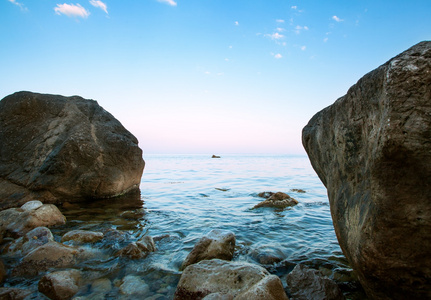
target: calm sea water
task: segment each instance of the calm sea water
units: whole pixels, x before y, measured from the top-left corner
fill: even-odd
[[[217,160],[209,155],[145,155],[146,166],[141,184],[141,194],[97,202],[60,207],[67,220],[67,224],[51,229],[58,242],[66,232],[76,229],[99,231],[115,229],[125,234],[120,240],[104,240],[96,244],[83,246],[94,255],[76,267],[84,272],[85,284],[77,295],[81,299],[166,299],[172,299],[181,274],[179,269],[183,261],[199,239],[213,229],[231,230],[236,236],[236,248],[234,260],[260,264],[281,278],[284,285],[286,276],[296,264],[303,263],[321,271],[326,275],[336,280],[349,299],[366,299],[341,251],[334,232],[326,190],[314,172],[306,156],[260,155],[224,155]],[[114,255],[118,250],[144,235],[151,235],[156,241],[157,251],[142,259],[128,259]],[[263,199],[256,195],[265,191],[283,191],[299,201],[298,205],[284,210],[271,208],[251,209]],[[31,299],[41,299],[37,291],[38,278],[28,279],[11,278],[6,281],[5,286],[30,288],[35,291]],[[144,295],[125,295],[122,286],[125,276],[135,276],[139,281],[132,288],[147,285]],[[94,282],[102,279],[109,282],[111,287],[101,291]],[[6,256],[6,262],[12,265],[19,262]],[[305,193],[295,192],[295,189],[303,189]]]
[[[306,156],[264,155],[223,155],[219,160],[208,155],[147,155],[145,170],[141,186],[141,192],[145,207],[148,212],[147,218],[149,234],[153,236],[168,234],[172,237],[166,244],[162,244],[152,258],[153,263],[169,272],[176,272],[184,259],[198,240],[212,229],[224,229],[233,231],[236,235],[237,243],[234,260],[265,263],[265,254],[281,258],[282,262],[264,266],[283,279],[296,263],[305,263],[320,270],[340,283],[347,294],[354,298],[364,298],[358,294],[357,284],[338,244],[333,227],[326,189],[320,181]],[[256,196],[262,191],[285,192],[300,202],[297,206],[283,210],[270,208],[251,209],[263,199]],[[303,189],[305,193],[294,192],[295,189]]]

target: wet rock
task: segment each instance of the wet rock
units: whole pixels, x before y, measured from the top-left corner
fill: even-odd
[[[44,275],[41,279],[38,284],[38,290],[45,295],[51,299],[56,300],[71,299],[79,290],[80,283],[81,279],[81,272],[72,268],[71,270],[59,271],[54,272]]]
[[[17,288],[0,287],[0,299],[9,300],[22,300],[31,295],[33,292],[32,290]]]
[[[345,299],[338,285],[332,280],[327,277],[322,275],[319,271],[309,268],[304,265],[297,265],[287,276],[286,280],[291,292],[292,296],[295,300],[324,299],[331,300],[341,300]]]
[[[235,243],[236,241],[234,232],[229,231],[215,229],[210,231],[207,235],[201,238],[196,244],[184,261],[181,267],[183,269],[190,265],[198,262],[203,260],[207,260],[216,258],[226,260],[231,260],[233,256],[235,248]]]
[[[123,278],[122,282],[119,288],[121,293],[125,295],[138,297],[142,297],[146,295],[149,291],[149,287],[139,276],[131,275],[127,275],[127,276]]]
[[[120,214],[121,217],[128,219],[141,219],[144,215],[145,217],[145,210],[142,208],[138,209],[137,209],[130,211],[125,211]]]
[[[90,231],[82,230],[72,230],[74,231],[70,231],[63,235],[61,242],[71,241],[83,243],[94,243],[100,241],[104,237],[103,233],[99,232]]]
[[[265,265],[272,265],[280,262],[285,258],[282,252],[283,251],[281,251],[277,249],[266,248],[262,249],[257,249],[251,252],[251,256],[254,260],[260,264]]]
[[[184,270],[177,287],[174,299],[201,299],[208,295],[218,292],[220,297],[231,297],[237,299],[246,299],[250,300],[255,299],[271,299],[275,300],[288,299],[283,288],[281,281],[277,276],[271,274],[263,268],[259,266],[243,262],[232,262],[217,259],[205,260],[189,266]],[[217,297],[215,295],[209,297]]]
[[[221,158],[221,157],[216,155],[212,155],[212,158]]]
[[[145,236],[137,242],[133,242],[121,249],[116,253],[116,256],[125,257],[127,257],[131,259],[138,259],[145,258],[151,252],[157,251],[153,240],[151,236]]]
[[[44,272],[51,268],[66,268],[74,266],[77,262],[79,256],[84,250],[64,245],[56,242],[50,241],[27,254],[13,271],[13,276],[35,276],[40,272]]]
[[[282,192],[276,192],[278,193],[271,194],[265,201],[261,202],[253,207],[253,209],[262,207],[266,207],[285,208],[290,206],[294,206],[298,204],[297,200]],[[270,194],[261,194],[265,196]]]
[[[93,293],[102,294],[106,294],[112,290],[112,285],[111,280],[110,280],[107,278],[100,278],[96,280],[91,284],[91,290]]]
[[[19,209],[14,208],[5,210],[0,213],[0,223],[2,224],[6,231],[16,236],[21,236],[35,228],[40,227],[48,227],[65,224],[66,219],[62,213],[58,209],[55,205],[49,204],[45,204],[41,206],[34,206],[38,208],[25,210]]]
[[[17,239],[10,245],[7,251],[10,254],[16,255],[20,255],[24,256],[36,248],[41,246],[51,241],[54,241],[54,238],[50,230],[46,227],[37,227],[24,235],[24,236]]]
[[[431,192],[429,181],[431,177],[431,83],[431,41],[417,44],[361,78],[347,93],[332,105],[317,113],[303,130],[303,143],[314,169],[327,189],[335,231],[342,250],[358,277],[368,296],[375,299],[431,299],[431,262],[430,258],[431,240]]]
[[[137,242],[136,243],[141,249],[142,251],[149,252],[154,252],[156,251],[156,247],[153,238],[150,236],[144,236]]]
[[[0,102],[0,145],[2,145],[2,155],[0,165],[0,210],[22,204],[36,198],[45,202],[60,203],[64,197],[72,201],[81,201],[87,199],[105,198],[117,196],[138,188],[143,170],[144,163],[137,139],[117,120],[94,101],[75,96],[71,97],[25,92],[18,92],[3,98]]]
[[[292,192],[302,193],[306,193],[306,191],[302,189],[291,189]]]

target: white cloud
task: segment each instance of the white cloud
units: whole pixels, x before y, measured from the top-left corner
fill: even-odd
[[[280,23],[284,23],[285,21],[282,19],[277,19],[276,22]]]
[[[279,32],[282,32],[286,30],[283,28],[279,28],[281,27],[275,29]]]
[[[97,7],[101,9],[107,14],[108,14],[107,7],[107,5],[101,1],[97,0],[91,0],[90,3],[92,5],[95,7]]]
[[[237,21],[235,21],[235,25],[238,26],[239,24],[239,22]]]
[[[296,34],[300,34],[302,30],[309,30],[308,26],[303,26],[297,25],[294,30],[294,31]]]
[[[269,37],[274,40],[278,40],[284,38],[284,35],[280,34],[277,31],[276,33],[270,34],[265,34],[265,36]]]
[[[302,46],[301,49],[303,51],[307,50],[306,49],[306,46]]]
[[[326,43],[327,42],[329,38],[327,37],[322,40]]]
[[[278,54],[274,55],[274,58],[278,59],[282,58],[282,56],[279,52]]]
[[[292,9],[296,10],[297,8],[297,6],[291,6],[291,10]]]
[[[177,6],[177,3],[173,0],[157,0],[158,2],[165,3],[172,6]]]
[[[68,4],[64,3],[66,4],[57,4],[57,7],[54,8],[55,12],[59,15],[63,14],[70,17],[76,17],[87,18],[90,14],[88,11],[79,4]]]
[[[337,22],[341,22],[345,20],[341,19],[335,15],[331,18]]]
[[[27,11],[27,9],[24,4],[21,3],[16,1],[17,0],[7,0],[10,2],[13,4],[14,4],[20,7],[22,9],[20,10]]]

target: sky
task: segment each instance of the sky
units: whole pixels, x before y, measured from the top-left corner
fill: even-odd
[[[301,141],[301,131],[313,115],[334,102],[364,75],[420,41],[431,40],[431,0],[400,1],[396,0],[193,0],[75,0],[68,2],[53,0],[0,0],[0,99],[17,91],[28,91],[69,96],[76,95],[95,100],[137,137],[144,154],[157,153],[260,153],[305,154]]]

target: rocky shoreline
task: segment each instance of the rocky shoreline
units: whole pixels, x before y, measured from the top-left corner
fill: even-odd
[[[105,227],[96,222],[93,227],[80,223],[80,230],[68,222],[62,212],[78,214],[87,213],[89,217],[95,212],[78,204],[65,203],[58,208],[54,205],[35,200],[26,203],[19,208],[11,208],[0,212],[1,244],[1,257],[6,263],[0,263],[0,279],[7,285],[0,288],[0,297],[7,299],[39,299],[45,297],[52,299],[103,299],[111,297],[122,299],[142,298],[147,299],[288,299],[287,293],[297,299],[302,299],[292,283],[287,291],[279,277],[270,273],[260,265],[247,262],[233,261],[235,250],[235,235],[232,231],[212,230],[199,240],[186,258],[175,276],[159,280],[159,285],[149,285],[141,276],[122,271],[130,264],[144,263],[148,257],[157,252],[157,244],[164,239],[170,239],[170,234],[154,237],[144,234],[132,236],[128,233],[129,225],[142,222],[145,212],[138,203],[128,202],[122,204],[112,213],[118,216],[116,220],[124,219],[124,230],[114,229],[104,221]],[[310,283],[319,280],[334,282],[316,270],[315,278],[309,279]],[[317,286],[313,286],[307,293],[326,293]],[[296,276],[305,277],[303,270],[311,271],[304,265]],[[33,281],[28,288],[22,287]],[[100,267],[93,267],[100,261]],[[341,297],[333,299],[344,299],[340,290]],[[302,294],[307,290],[300,288]],[[163,280],[169,280],[165,285]]]

